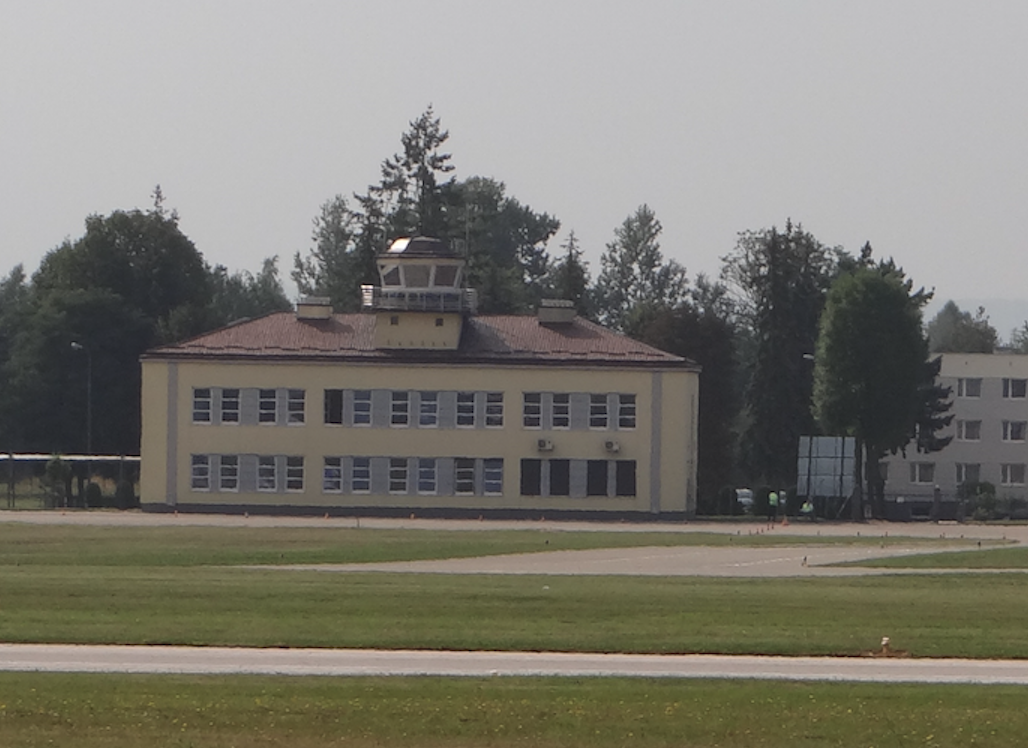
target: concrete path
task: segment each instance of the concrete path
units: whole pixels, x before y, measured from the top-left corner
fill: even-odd
[[[0,671],[93,672],[176,674],[249,674],[309,676],[513,676],[713,678],[836,681],[992,684],[1028,684],[1028,661],[873,658],[775,657],[700,655],[634,655],[612,654],[289,649],[207,648],[152,646],[107,646],[0,644]]]

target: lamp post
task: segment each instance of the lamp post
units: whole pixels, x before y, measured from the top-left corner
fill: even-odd
[[[92,443],[92,388],[93,382],[91,349],[77,342],[71,342],[71,348],[76,351],[84,351],[87,358],[87,386],[86,431],[86,448],[87,456],[92,456],[93,452]],[[87,460],[87,479],[88,481],[91,468],[91,462]]]

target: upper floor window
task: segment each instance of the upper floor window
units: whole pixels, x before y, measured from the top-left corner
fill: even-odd
[[[633,394],[618,394],[618,405],[619,409],[618,416],[618,429],[634,429],[636,426],[636,396]]]
[[[438,423],[438,405],[439,399],[438,392],[421,392],[419,398],[419,426],[424,427],[435,427]]]
[[[542,394],[538,392],[525,392],[523,395],[523,426],[526,428],[541,428],[542,422]]]
[[[277,405],[277,391],[274,389],[259,389],[259,414],[258,419],[260,424],[272,424],[276,423]]]
[[[1028,379],[1018,379],[1004,378],[1002,381],[1003,398],[1020,399],[1025,399],[1028,394]]]
[[[982,378],[959,378],[957,381],[957,396],[964,398],[979,398],[981,395]]]
[[[981,435],[981,420],[957,420],[957,439],[961,441],[980,441]]]
[[[301,389],[289,389],[287,395],[287,402],[288,424],[303,424],[305,421],[305,391]]]
[[[324,422],[327,424],[343,424],[343,407],[344,399],[343,390],[339,389],[326,389],[324,392]]]
[[[231,389],[226,388],[222,390],[220,414],[220,421],[223,423],[238,423],[240,419],[240,390],[235,388]]]
[[[486,403],[485,424],[487,428],[502,428],[503,424],[503,392],[486,392]]]
[[[557,429],[570,429],[570,395],[567,393],[554,393],[552,396],[552,414],[551,418],[552,428]]]
[[[195,388],[193,391],[193,398],[192,421],[195,423],[211,423],[212,401],[212,394],[210,388]]]
[[[914,484],[930,484],[934,483],[934,473],[935,463],[920,462],[918,463],[910,463],[910,482]]]
[[[392,391],[390,425],[398,427],[406,427],[409,423],[409,408],[410,394],[406,391]]]
[[[1028,422],[1022,421],[1003,421],[1003,441],[1020,442],[1026,441],[1026,434],[1028,434]]]
[[[372,404],[372,393],[368,390],[356,390],[353,394],[353,424],[356,426],[367,426],[371,424]]]
[[[475,397],[474,392],[457,392],[457,406],[456,423],[458,427],[471,428],[475,426]]]
[[[589,419],[589,426],[593,429],[604,429],[608,428],[608,411],[607,398],[606,394],[590,394]]]

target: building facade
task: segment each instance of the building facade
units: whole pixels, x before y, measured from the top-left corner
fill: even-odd
[[[698,366],[578,318],[565,303],[544,304],[537,316],[475,315],[475,294],[462,287],[463,262],[437,241],[401,240],[379,259],[381,287],[364,287],[364,312],[336,315],[324,300],[305,300],[295,310],[247,321],[177,344],[152,350],[143,357],[141,505],[150,511],[206,511],[369,515],[684,518],[695,512]]]
[[[937,485],[944,499],[953,499],[962,483],[988,482],[995,485],[999,496],[1021,499],[1027,497],[1026,470],[1028,466],[1028,356],[1002,353],[992,354],[947,353],[942,355],[939,383],[952,388],[952,424],[942,435],[954,437],[949,445],[937,453],[919,454],[911,446],[905,455],[890,456],[887,460],[887,491],[891,498],[931,498]]]

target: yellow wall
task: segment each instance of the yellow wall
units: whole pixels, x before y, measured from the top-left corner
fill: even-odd
[[[246,362],[171,362],[149,359],[143,361],[143,420],[141,494],[144,505],[234,504],[241,505],[294,505],[308,507],[384,507],[540,510],[576,510],[659,513],[692,513],[695,509],[696,435],[698,374],[680,369],[639,370],[561,366],[519,367],[394,366],[377,364],[349,364]],[[322,457],[326,455],[450,457],[499,457],[504,459],[504,496],[339,495],[321,493]],[[443,429],[350,427],[323,424],[322,401],[324,388],[450,391],[504,391],[504,429]],[[524,458],[619,459],[636,460],[637,497],[520,497],[520,460]],[[195,492],[190,489],[191,454],[303,454],[306,465],[304,493],[257,493]],[[636,393],[637,427],[633,430],[543,430],[522,428],[522,392],[553,392]],[[192,424],[192,390],[209,387],[254,388],[290,387],[306,389],[306,422],[302,426]],[[554,451],[540,454],[535,446],[540,437],[552,440]],[[620,453],[611,456],[603,444],[613,439],[620,443]],[[657,455],[652,447],[655,436],[663,447]],[[171,420],[165,415],[170,405],[176,412]]]

